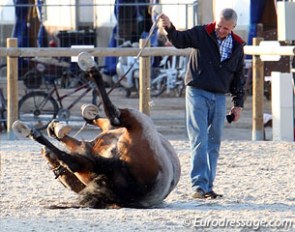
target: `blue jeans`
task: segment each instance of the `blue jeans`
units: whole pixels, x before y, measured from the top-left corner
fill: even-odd
[[[186,88],[186,120],[188,136],[189,137],[192,155],[191,160],[191,178],[193,190],[202,189],[204,192],[208,192],[212,191],[214,181],[216,174],[217,163],[219,155],[219,152],[224,125],[226,110],[226,96],[223,94],[212,93],[199,89],[188,86]]]

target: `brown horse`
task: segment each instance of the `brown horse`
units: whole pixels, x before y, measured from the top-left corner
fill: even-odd
[[[106,118],[101,118],[98,114],[98,109],[93,105],[82,106],[82,115],[87,122],[99,127],[102,132],[92,141],[80,141],[68,135],[69,127],[57,121],[51,122],[47,129],[50,136],[55,138],[65,145],[66,151],[60,150],[38,131],[30,128],[25,124],[19,121],[15,122],[13,126],[16,133],[20,133],[46,146],[42,153],[54,171],[58,179],[68,188],[82,196],[81,204],[87,207],[100,208],[129,207],[142,208],[151,207],[162,202],[178,183],[180,176],[180,165],[178,157],[170,143],[160,134],[156,130],[151,118],[134,109],[121,109],[113,105],[103,86],[102,76],[94,66],[88,73],[89,77],[96,83],[105,112]]]

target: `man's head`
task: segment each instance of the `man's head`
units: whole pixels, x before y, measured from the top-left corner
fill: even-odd
[[[237,16],[236,12],[232,9],[230,8],[226,8],[221,11],[219,17],[216,22],[216,33],[218,38],[223,39],[229,34],[230,34],[233,29],[235,28],[237,21]]]

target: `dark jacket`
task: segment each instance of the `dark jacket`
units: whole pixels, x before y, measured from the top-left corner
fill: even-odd
[[[167,27],[166,29],[169,39],[176,48],[186,48],[190,47],[193,48],[189,58],[188,69],[186,75],[185,83],[190,86],[216,93],[222,93],[224,94],[230,92],[232,95],[234,106],[238,106],[243,107],[244,87],[245,82],[243,73],[244,57],[243,47],[245,43],[240,37],[232,32],[233,44],[233,51],[231,57],[221,62],[220,57],[219,49],[215,33],[215,23],[202,26],[196,26],[191,29],[184,31],[177,31],[173,25],[168,29]]]

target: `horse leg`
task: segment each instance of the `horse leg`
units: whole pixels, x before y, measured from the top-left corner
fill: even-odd
[[[85,185],[71,172],[68,169],[61,165],[56,156],[53,152],[45,147],[46,148],[42,148],[41,153],[43,157],[47,160],[51,170],[52,170],[55,175],[55,178],[59,180],[65,187],[77,193],[81,192],[85,187]]]
[[[84,184],[86,185],[93,180],[93,176],[96,176],[100,174],[104,174],[111,171],[116,164],[119,160],[115,158],[107,158],[100,156],[94,156],[90,154],[81,155],[77,154],[68,154],[54,146],[53,144],[38,131],[34,129],[30,129],[27,125],[17,120],[13,125],[13,130],[17,133],[30,138],[45,146],[55,154],[56,158],[62,166],[66,167],[70,172],[74,173],[77,178]]]
[[[112,127],[110,124],[109,120],[106,118],[101,118],[99,115],[99,110],[97,106],[93,104],[85,104],[81,106],[82,116],[85,121],[90,124],[99,127],[102,131],[106,131],[110,129],[112,129]]]
[[[81,154],[85,154],[86,150],[86,143],[84,142],[82,142],[74,138],[69,136],[68,133],[69,133],[71,129],[69,126],[62,122],[59,122],[58,120],[54,120],[48,125],[47,130],[48,136],[54,138],[63,143],[69,152],[74,153]]]
[[[99,94],[102,101],[105,113],[110,122],[111,125],[114,126],[120,126],[121,124],[120,119],[119,121],[120,111],[116,106],[115,107],[112,103],[104,87],[102,76],[99,71],[95,68],[94,68],[90,70],[89,75],[92,80],[96,85],[98,89]]]
[[[88,142],[82,141],[80,141],[74,138],[69,136],[68,133],[69,129],[67,128],[70,127],[62,122],[58,122],[57,120],[53,120],[48,126],[47,128],[48,136],[49,136],[56,139],[62,143],[70,153],[73,153],[82,155],[88,153],[92,150],[92,146],[97,146],[98,144],[95,145]],[[98,118],[93,120],[92,124],[94,124],[101,128],[105,132],[110,126],[109,120],[105,118]],[[100,146],[102,147],[101,143]]]

